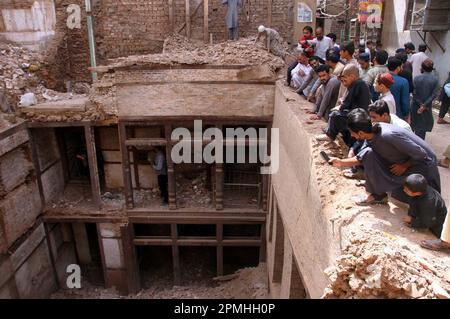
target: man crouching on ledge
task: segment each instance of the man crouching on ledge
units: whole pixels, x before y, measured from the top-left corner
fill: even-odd
[[[348,168],[354,166],[363,165],[366,182],[365,187],[369,195],[364,199],[358,200],[355,204],[364,205],[387,203],[387,193],[391,193],[392,197],[403,202],[408,202],[408,197],[403,190],[406,177],[412,174],[422,174],[430,186],[440,193],[441,188],[436,156],[429,145],[423,140],[417,137],[414,133],[387,123],[379,123],[372,125],[371,118],[364,109],[355,109],[348,114],[348,128],[352,137],[358,140],[367,140],[369,146],[361,150],[355,157],[346,159],[330,158],[330,163],[336,167]]]

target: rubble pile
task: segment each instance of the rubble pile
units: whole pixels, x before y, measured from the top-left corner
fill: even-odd
[[[45,87],[45,74],[43,65],[45,58],[40,54],[21,47],[6,43],[0,43],[0,110],[4,113],[16,113],[19,106],[25,107],[29,107],[44,103],[58,102],[63,103],[70,100],[87,97],[90,91],[90,85],[86,83],[76,83],[69,87],[70,93],[58,92]],[[94,108],[89,108],[84,115],[66,113],[62,116],[28,113],[23,117],[39,121],[60,121],[81,120],[86,117],[90,119],[100,119],[102,112]]]
[[[178,174],[176,182],[177,192],[177,203],[179,207],[183,207],[187,206],[192,207],[209,207],[212,202],[212,194],[210,190],[208,190],[206,186],[207,180],[206,171],[201,171],[192,178],[188,176],[182,174]]]
[[[24,48],[8,44],[1,43],[0,46],[0,91],[4,92],[6,98],[0,110],[6,113],[13,112],[20,99],[23,94],[29,92],[35,93],[36,88],[39,86],[40,82],[37,72],[40,66],[39,62],[39,56],[35,53]]]
[[[325,291],[323,298],[432,298],[450,299],[450,270],[449,265],[441,265],[419,256],[414,252],[410,250],[409,246],[383,232],[376,230],[367,230],[363,233],[359,233],[350,239],[349,245],[343,250],[343,255],[339,257],[335,266],[329,267],[325,271],[331,282]]]
[[[163,53],[125,57],[111,60],[109,65],[104,67],[105,70],[115,68],[135,66],[177,65],[181,64],[192,65],[210,64],[229,65],[267,65],[275,73],[281,70],[285,65],[284,61],[266,50],[261,43],[255,44],[255,37],[243,38],[237,41],[229,41],[213,45],[206,45],[195,41],[191,41],[180,35],[176,35],[170,37],[165,40]]]
[[[269,298],[268,294],[267,273],[266,264],[262,263],[257,267],[240,269],[235,274],[218,278],[218,285],[214,287],[200,286],[195,284],[180,286],[173,286],[160,278],[156,278],[151,284],[150,288],[141,290],[137,295],[120,296],[115,288],[104,289],[96,287],[83,280],[83,287],[80,289],[61,289],[52,295],[50,299],[225,299],[265,299]]]

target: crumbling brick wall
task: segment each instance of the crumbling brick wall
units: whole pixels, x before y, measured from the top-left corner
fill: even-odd
[[[165,0],[148,1],[144,0],[133,0],[122,2],[111,0],[101,0],[96,2],[94,19],[96,19],[96,38],[98,54],[100,61],[110,58],[139,54],[157,53],[161,52],[164,39],[171,34],[171,27],[169,19],[169,2]],[[241,36],[255,35],[258,25],[268,25],[268,0],[249,0],[243,2],[244,6],[240,11],[240,30]],[[292,39],[293,25],[293,0],[272,0],[272,27],[278,30],[283,37],[288,40]],[[209,32],[213,34],[214,42],[224,41],[228,38],[225,20],[227,6],[222,4],[222,0],[209,0]],[[203,39],[203,0],[190,0],[190,11],[192,15],[198,7],[198,9],[191,22],[191,36],[195,39]],[[174,26],[175,32],[181,30],[181,34],[185,34],[186,28],[181,29],[186,20],[185,0],[173,0],[174,16]]]

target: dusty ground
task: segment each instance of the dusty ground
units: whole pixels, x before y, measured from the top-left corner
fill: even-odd
[[[121,296],[113,289],[105,289],[92,286],[88,284],[83,288],[79,290],[62,290],[55,293],[50,297],[53,299],[224,299],[261,299],[268,298],[267,283],[267,274],[266,265],[263,263],[255,268],[245,268],[236,272],[236,276],[231,280],[222,282],[218,281],[207,286],[201,283],[192,283],[187,286],[172,286],[169,280],[162,279],[153,281],[151,287],[142,291],[135,295],[131,295],[126,297]]]

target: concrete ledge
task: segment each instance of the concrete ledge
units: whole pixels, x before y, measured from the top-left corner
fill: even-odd
[[[280,83],[276,85],[276,98],[273,127],[280,129],[280,168],[278,173],[272,176],[272,195],[274,203],[269,215],[273,216],[273,207],[278,207],[278,213],[281,217],[284,235],[289,241],[292,248],[294,260],[309,296],[313,298],[370,298],[377,297],[400,298],[416,298],[422,296],[435,299],[437,294],[432,284],[450,292],[450,255],[424,250],[419,245],[421,240],[435,238],[429,231],[416,231],[403,226],[402,219],[407,213],[405,206],[391,201],[387,205],[371,207],[359,207],[354,204],[354,196],[366,194],[364,188],[357,187],[354,180],[345,179],[340,170],[325,163],[319,153],[323,150],[336,156],[345,156],[340,148],[332,149],[324,143],[315,142],[314,136],[322,133],[321,129],[326,126],[326,122],[318,121],[311,122],[306,111],[312,109],[312,105]],[[272,285],[286,297],[288,279],[283,272],[281,287],[277,288],[277,282]],[[273,227],[272,242],[267,243],[269,253],[279,236]],[[277,264],[269,260],[267,264],[273,268]],[[283,271],[293,272],[285,267]],[[377,278],[376,285],[371,281]],[[427,278],[424,283],[421,277]]]
[[[89,102],[89,97],[78,97],[71,99],[57,101],[42,103],[38,104],[34,106],[26,107],[19,107],[19,112],[24,114],[28,114],[32,113],[34,114],[38,113],[45,114],[55,114],[68,112],[81,113],[86,111],[87,106]]]

